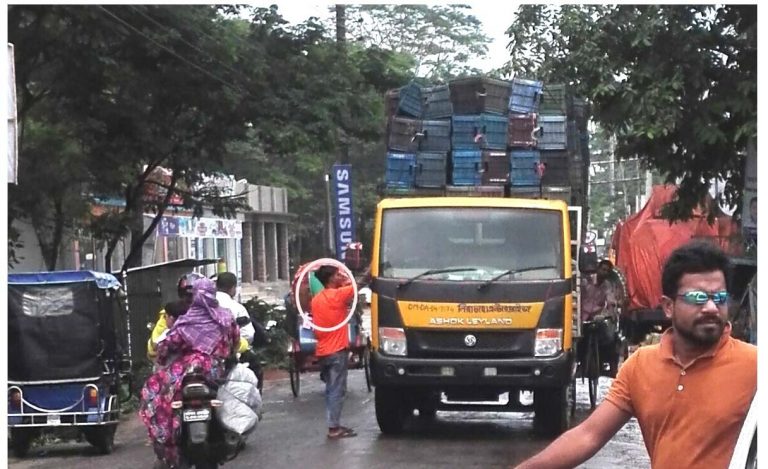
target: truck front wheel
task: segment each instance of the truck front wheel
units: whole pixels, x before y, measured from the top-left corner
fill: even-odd
[[[540,435],[550,437],[555,437],[566,431],[570,425],[570,403],[571,395],[570,385],[557,388],[545,388],[534,390],[534,431]]]
[[[379,386],[375,387],[375,405],[376,417],[380,430],[385,434],[401,434],[409,413],[407,404],[400,393],[396,389]]]

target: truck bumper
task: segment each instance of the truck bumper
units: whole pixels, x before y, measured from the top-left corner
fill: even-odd
[[[565,351],[556,356],[542,358],[489,359],[484,360],[472,359],[429,359],[387,356],[375,351],[371,354],[371,364],[373,381],[376,386],[408,386],[438,388],[470,386],[474,387],[527,389],[563,387],[572,381],[574,370],[574,359],[572,351]]]

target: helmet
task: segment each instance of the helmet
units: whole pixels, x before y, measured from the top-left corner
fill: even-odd
[[[195,272],[191,272],[185,274],[180,277],[177,286],[177,291],[180,298],[192,293],[192,290],[195,282],[200,279],[204,278],[204,276]]]

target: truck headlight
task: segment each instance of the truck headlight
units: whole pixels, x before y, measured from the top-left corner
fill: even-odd
[[[383,353],[388,355],[403,356],[407,356],[407,350],[406,337],[403,328],[379,327],[380,349]]]
[[[536,334],[534,354],[536,357],[557,355],[562,349],[562,341],[563,329],[537,329]]]

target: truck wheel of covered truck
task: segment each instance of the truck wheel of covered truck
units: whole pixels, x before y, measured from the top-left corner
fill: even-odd
[[[406,420],[412,413],[412,409],[409,408],[406,401],[402,397],[403,393],[394,388],[390,388],[381,386],[376,386],[375,391],[375,409],[377,422],[382,433],[387,434],[398,434],[402,433]]]
[[[569,428],[570,424],[571,408],[571,385],[567,385],[559,388],[543,388],[534,390],[534,431],[540,435],[550,437],[558,436]]]

